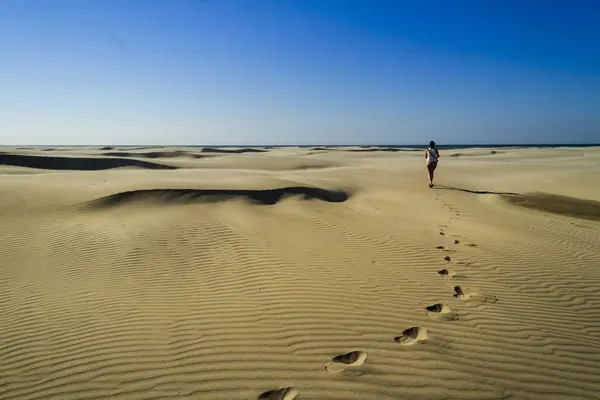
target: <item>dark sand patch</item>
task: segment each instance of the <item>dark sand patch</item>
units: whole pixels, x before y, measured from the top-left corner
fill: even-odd
[[[357,152],[406,152],[421,151],[421,149],[400,148],[392,147],[387,147],[365,146],[359,146],[359,148],[332,147],[326,147],[320,146],[322,147],[314,147],[310,149],[313,151],[334,151]]]
[[[407,151],[407,150],[396,148],[362,148],[358,149],[348,149],[345,151],[354,152],[396,152]]]
[[[244,198],[255,204],[264,205],[274,205],[287,196],[300,196],[305,200],[320,200],[328,202],[343,202],[349,199],[351,195],[343,191],[333,191],[312,187],[286,187],[284,188],[257,190],[213,189],[163,189],[137,190],[117,193],[88,202],[83,205],[83,209],[101,209],[134,203],[149,202],[162,205],[173,204],[186,204],[216,202],[224,201],[236,198]]]
[[[108,156],[114,157],[151,158],[173,158],[180,157],[203,158],[208,156],[186,152],[188,151],[175,150],[177,151],[166,151],[144,152],[137,153],[135,152],[111,152],[103,153],[103,155]]]
[[[159,149],[163,149],[167,146],[143,146],[139,147],[124,147],[120,148],[116,147],[112,149],[117,150],[119,149],[125,151],[125,150],[130,151],[140,150]]]
[[[449,156],[452,157],[461,157],[465,156],[470,157],[474,157],[488,155],[493,155],[505,153],[503,151],[493,150],[488,151],[490,152],[484,153],[471,154],[459,153],[454,153]]]
[[[153,163],[145,161],[122,158],[102,158],[80,157],[66,157],[44,156],[5,154],[0,154],[0,165],[6,165],[51,170],[69,170],[86,171],[101,170],[125,167],[137,167],[151,169],[177,169],[177,167]]]
[[[530,193],[532,194],[503,195],[502,198],[512,204],[535,210],[577,218],[582,219],[596,221],[600,221],[600,202],[572,197],[542,193]]]
[[[229,149],[223,148],[214,148],[206,147],[201,150],[201,152],[206,153],[206,152],[213,153],[231,154],[254,153],[263,153],[268,151],[268,150],[256,148]]]
[[[297,170],[316,169],[322,169],[331,168],[336,166],[338,165],[326,164],[302,164],[292,167],[294,168],[290,168],[290,170]]]

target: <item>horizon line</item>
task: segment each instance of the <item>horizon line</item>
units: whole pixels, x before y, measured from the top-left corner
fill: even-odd
[[[428,143],[420,144],[328,144],[319,143],[315,144],[16,144],[12,145],[4,144],[0,144],[0,147],[213,147],[217,148],[230,147],[243,147],[247,148],[256,147],[354,147],[393,147],[416,148],[421,148],[428,145]],[[477,147],[581,147],[589,147],[600,146],[600,143],[514,143],[500,144],[494,143],[490,144],[470,143],[461,143],[439,144],[435,143],[437,147],[452,147],[457,146],[466,147],[470,146]]]

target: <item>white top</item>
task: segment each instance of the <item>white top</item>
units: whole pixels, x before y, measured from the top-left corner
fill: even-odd
[[[438,162],[437,151],[435,148],[428,148],[427,155],[427,161],[425,162],[430,163],[434,162],[436,163]]]

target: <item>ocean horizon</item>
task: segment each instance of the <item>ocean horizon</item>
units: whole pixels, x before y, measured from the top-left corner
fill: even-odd
[[[130,148],[166,148],[175,147],[198,148],[289,148],[297,147],[304,148],[342,148],[347,147],[404,149],[407,151],[418,150],[428,147],[427,143],[420,145],[410,144],[276,144],[230,145],[210,144],[203,145],[193,144],[139,144],[131,145],[109,144],[88,144],[84,145],[80,144],[62,145],[44,144],[0,145],[0,147],[24,149],[47,148],[98,147]],[[480,148],[553,148],[566,147],[570,148],[589,147],[599,147],[600,143],[584,144],[570,143],[558,143],[554,144],[437,144],[437,148],[446,150],[457,149]]]

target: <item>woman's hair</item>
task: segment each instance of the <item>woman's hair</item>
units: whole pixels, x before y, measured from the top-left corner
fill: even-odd
[[[431,148],[435,147],[435,142],[434,141],[430,141],[429,145],[430,145]]]

